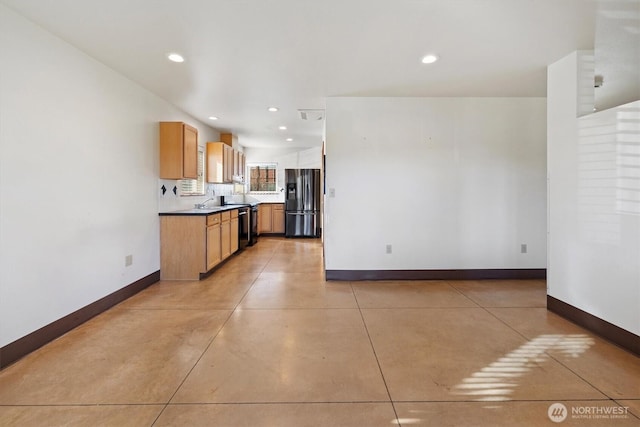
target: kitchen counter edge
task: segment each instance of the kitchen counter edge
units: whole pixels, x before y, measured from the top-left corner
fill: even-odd
[[[255,204],[236,204],[220,206],[214,206],[209,209],[189,209],[173,211],[165,212],[159,212],[159,216],[206,216],[226,211],[231,210],[255,206]]]

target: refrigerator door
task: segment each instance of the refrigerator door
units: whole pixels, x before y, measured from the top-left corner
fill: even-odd
[[[304,236],[315,237],[319,236],[319,227],[318,216],[320,211],[321,195],[320,169],[285,169],[286,185],[285,208],[285,235],[289,237],[296,236]]]
[[[302,210],[307,211],[320,211],[320,170],[316,169],[301,169],[302,181],[302,198],[303,204]]]
[[[320,169],[285,169],[286,187],[285,210],[290,211],[320,211],[321,194]]]
[[[303,210],[302,205],[302,177],[299,169],[285,169],[286,184],[286,188],[285,211],[298,211]]]
[[[301,212],[286,212],[286,226],[285,235],[289,237],[317,237],[317,212]]]

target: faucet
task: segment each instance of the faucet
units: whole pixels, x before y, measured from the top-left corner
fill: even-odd
[[[205,209],[206,207],[206,203],[212,200],[214,200],[214,198],[210,198],[200,203],[195,204],[194,207],[197,209]]]

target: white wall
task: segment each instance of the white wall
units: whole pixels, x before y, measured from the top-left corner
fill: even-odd
[[[266,148],[244,147],[244,151],[247,164],[254,163],[277,163],[277,178],[278,188],[284,187],[284,169],[300,169],[304,168],[317,169],[321,169],[322,165],[322,147],[306,148],[300,148],[296,147],[286,148]],[[284,191],[273,194],[251,194],[251,197],[264,202],[284,202]]]
[[[218,134],[90,57],[0,5],[0,157],[0,347],[7,344],[159,269],[158,174],[158,121],[167,120],[185,121],[197,127],[204,138],[218,139]],[[133,255],[133,265],[125,268],[125,255]]]
[[[336,197],[327,197],[325,205],[325,250],[326,268],[331,270],[446,269],[546,268],[546,191],[545,100],[541,98],[328,98],[327,103],[326,142],[326,174],[327,194],[334,188]],[[520,253],[521,244],[528,244],[528,254]],[[392,254],[385,254],[386,244],[392,244]]]
[[[548,67],[548,140],[549,206],[548,294],[553,297],[636,334],[640,334],[640,185],[638,172],[640,149],[640,101],[577,118],[577,93],[580,89],[583,56],[590,53],[576,52]],[[593,78],[585,80],[591,84]]]

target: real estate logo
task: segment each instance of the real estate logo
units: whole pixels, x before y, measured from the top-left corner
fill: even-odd
[[[547,414],[550,420],[555,423],[561,423],[570,415],[571,419],[592,420],[605,420],[625,419],[629,418],[628,413],[629,407],[613,405],[591,406],[572,406],[570,412],[564,404],[560,403],[554,403],[548,407]]]
[[[552,422],[557,423],[563,422],[567,417],[568,412],[566,406],[561,403],[555,403],[550,405],[547,412],[549,418]]]

